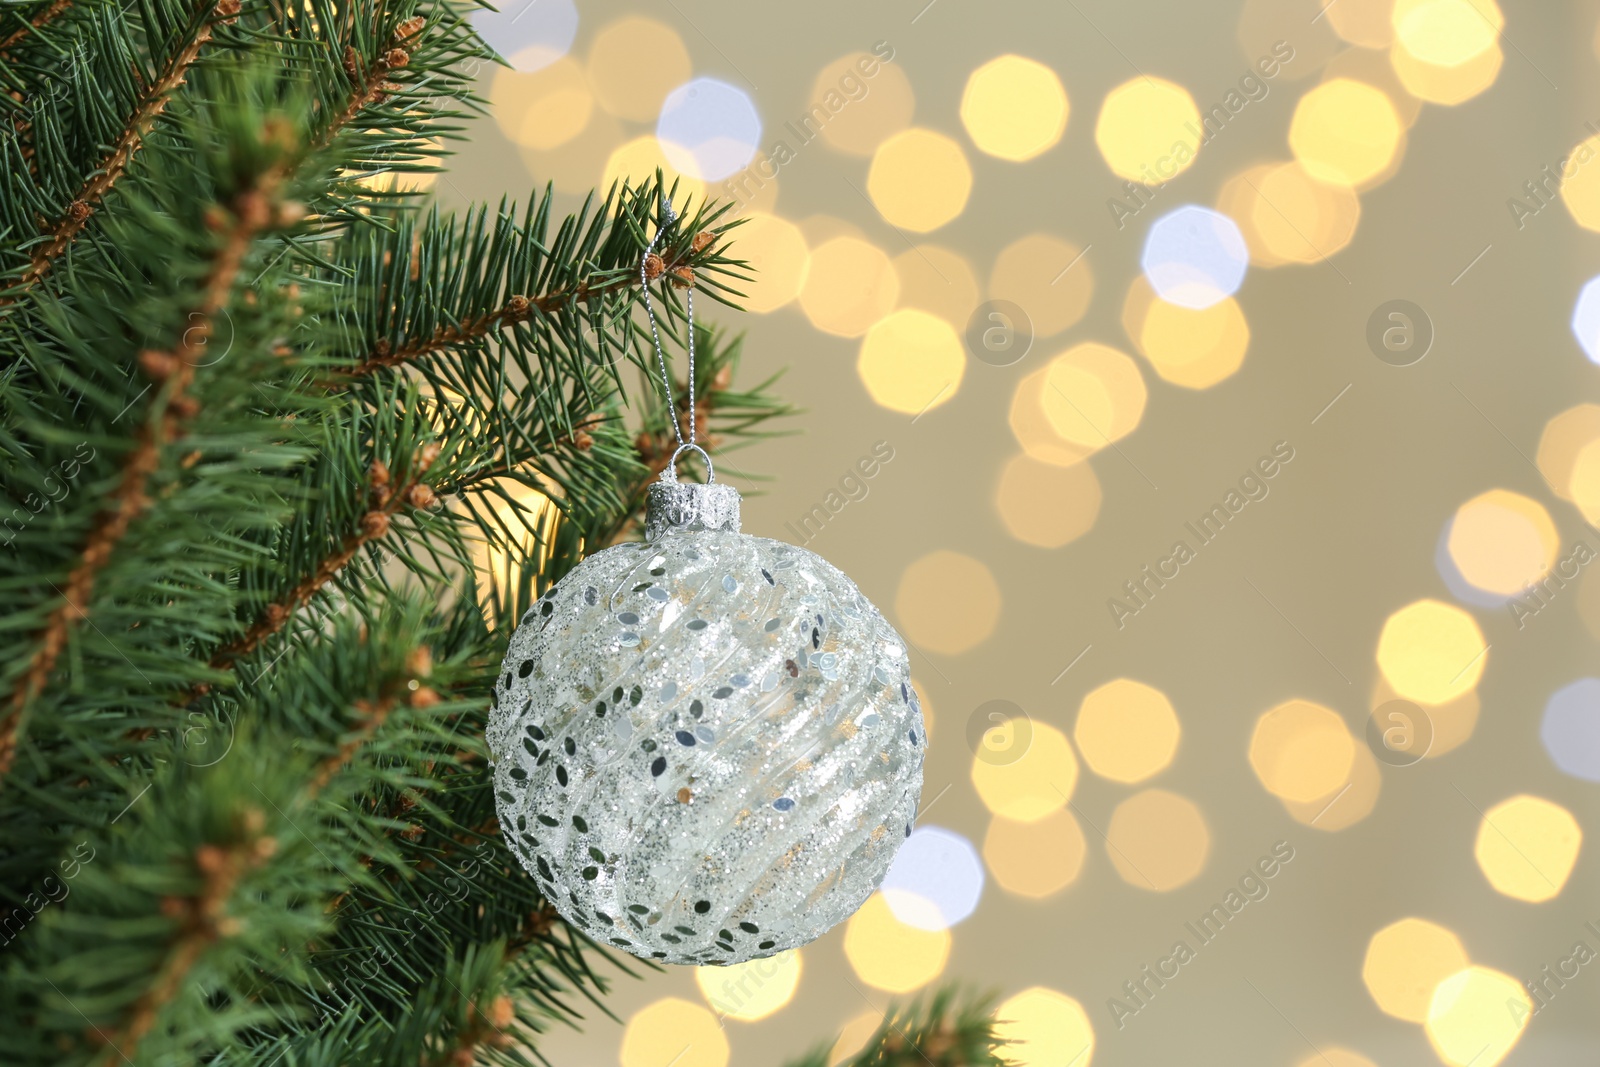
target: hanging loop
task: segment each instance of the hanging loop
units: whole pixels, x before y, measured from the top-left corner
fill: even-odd
[[[715,479],[712,461],[707,451],[699,445],[691,442],[679,445],[675,450],[668,464],[663,470],[659,479],[664,482],[676,483],[678,479],[677,472],[677,463],[680,456],[686,451],[698,452],[704,461],[707,473],[707,480],[705,484],[715,484]]]

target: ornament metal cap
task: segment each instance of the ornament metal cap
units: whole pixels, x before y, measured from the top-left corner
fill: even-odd
[[[740,495],[733,486],[715,483],[710,456],[699,445],[686,443],[678,447],[658,480],[647,486],[645,533],[647,540],[653,542],[673,531],[721,531],[740,532]],[[677,459],[685,451],[691,449],[701,454],[706,464],[708,480],[705,484],[678,481],[676,467]]]

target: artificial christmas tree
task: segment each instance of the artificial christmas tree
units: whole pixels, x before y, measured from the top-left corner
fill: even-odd
[[[8,6],[0,25],[4,174],[0,182],[0,633],[0,1062],[11,1064],[407,1065],[533,1062],[542,1029],[606,1008],[606,968],[628,962],[563,923],[500,841],[483,738],[493,676],[515,619],[585,554],[636,535],[647,485],[671,458],[671,406],[684,402],[629,383],[647,348],[635,317],[639,261],[664,192],[655,182],[613,190],[557,222],[548,191],[528,204],[442,215],[404,189],[479,105],[469,73],[493,58],[449,3],[45,0]],[[993,1063],[987,1015],[939,996],[888,1021],[859,1063]],[[675,285],[731,300],[742,275],[723,219],[702,206],[658,250],[667,339],[686,340]],[[768,387],[737,387],[738,340],[700,331],[696,415],[716,448],[765,433],[785,408]]]

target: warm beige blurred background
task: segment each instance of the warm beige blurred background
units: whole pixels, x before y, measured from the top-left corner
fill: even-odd
[[[447,206],[556,183],[565,211],[592,185],[666,166],[750,217],[736,247],[762,270],[745,315],[699,306],[747,335],[747,380],[781,369],[803,433],[736,454],[720,468],[775,476],[746,507],[747,531],[804,543],[847,571],[910,639],[932,738],[920,826],[893,876],[902,890],[788,959],[741,974],[676,970],[618,982],[611,1019],[552,1034],[541,1049],[554,1064],[775,1065],[843,1029],[860,1039],[889,1000],[953,979],[998,992],[1017,1060],[1040,1067],[1194,1064],[1572,1065],[1600,1056],[1600,889],[1594,836],[1600,829],[1600,565],[1600,414],[1600,292],[1579,296],[1600,265],[1600,12],[1593,4],[1501,0],[1096,0],[978,5],[967,0],[761,5],[705,0],[509,0],[481,29],[518,67],[482,79],[494,105],[434,187]]]

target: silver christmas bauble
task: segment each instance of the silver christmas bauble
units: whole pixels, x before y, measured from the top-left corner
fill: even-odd
[[[605,548],[578,565],[528,611],[511,639],[488,728],[500,825],[504,838],[563,918],[598,941],[647,959],[682,964],[728,964],[766,956],[809,942],[855,912],[879,884],[917,812],[926,738],[903,639],[844,574],[809,550],[739,532],[739,495],[729,485],[679,483],[670,470],[648,489],[647,541]]]

